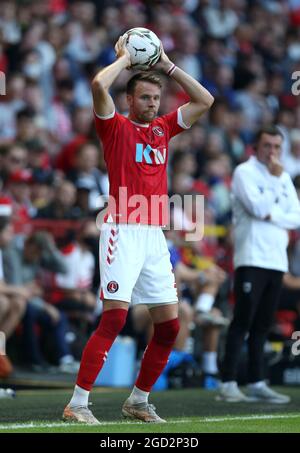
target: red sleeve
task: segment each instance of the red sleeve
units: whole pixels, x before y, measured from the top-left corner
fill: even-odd
[[[186,130],[185,128],[181,127],[178,123],[178,110],[172,112],[161,117],[159,119],[163,121],[165,129],[168,131],[168,135],[169,135],[168,139],[170,139],[180,133]]]
[[[103,143],[104,153],[109,149],[113,147],[123,117],[115,111],[114,115],[110,118],[105,119],[98,117],[94,111],[94,117],[97,134],[99,138]]]

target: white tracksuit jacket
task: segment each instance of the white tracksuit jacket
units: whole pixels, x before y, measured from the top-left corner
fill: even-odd
[[[235,269],[241,266],[253,266],[286,272],[288,268],[287,248],[288,242],[288,230],[300,227],[300,205],[295,188],[289,175],[284,171],[280,177],[272,176],[265,165],[258,161],[253,155],[248,161],[237,166],[233,174],[232,191],[234,238],[234,265]],[[269,215],[271,216],[271,220],[263,220]]]

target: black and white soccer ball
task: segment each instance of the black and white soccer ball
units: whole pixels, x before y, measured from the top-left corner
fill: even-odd
[[[126,46],[130,54],[131,62],[131,67],[135,69],[141,69],[146,70],[150,68],[157,63],[160,57],[161,53],[160,41],[156,34],[150,30],[145,28],[140,27],[136,27],[131,29],[126,32],[128,36],[126,43]]]

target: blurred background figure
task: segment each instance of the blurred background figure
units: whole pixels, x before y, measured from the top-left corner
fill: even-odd
[[[40,345],[39,337],[36,332],[35,326],[37,325],[41,328],[40,337],[48,337],[48,341],[51,340],[54,351],[54,363],[59,366],[59,371],[75,373],[78,369],[78,365],[71,353],[69,346],[66,341],[66,335],[68,328],[67,319],[64,313],[60,312],[57,308],[45,300],[47,297],[39,279],[41,271],[45,269],[54,272],[66,272],[66,267],[63,256],[55,246],[52,236],[44,232],[36,232],[26,238],[24,243],[16,242],[12,241],[10,245],[5,250],[3,256],[7,279],[9,283],[16,286],[20,285],[25,287],[28,293],[27,307],[23,321],[23,338],[24,354],[33,371],[40,371],[48,369],[47,362],[43,356]]]

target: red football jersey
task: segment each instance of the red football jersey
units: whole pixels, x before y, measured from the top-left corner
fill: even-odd
[[[150,124],[139,124],[132,121],[120,114],[116,113],[105,119],[95,115],[95,120],[97,133],[103,144],[104,154],[108,172],[110,187],[109,213],[112,220],[117,223],[139,223],[151,225],[166,225],[168,221],[167,178],[168,143],[171,138],[184,130],[180,112],[175,111],[171,113],[155,119]]]

